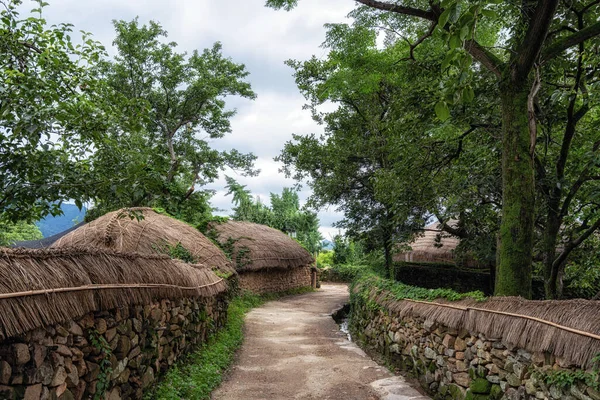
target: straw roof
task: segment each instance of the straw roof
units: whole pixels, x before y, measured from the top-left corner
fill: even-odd
[[[486,337],[501,339],[506,344],[533,352],[548,352],[563,358],[576,365],[586,368],[592,365],[592,358],[600,353],[600,319],[597,314],[600,309],[600,301],[582,300],[548,300],[544,301],[528,300],[517,297],[493,297],[483,302],[467,299],[454,302],[438,298],[434,303],[409,300],[398,301],[384,292],[377,292],[377,289],[369,289],[372,297],[387,310],[397,313],[402,317],[417,316],[459,330],[464,328],[470,332],[483,333]]]
[[[417,262],[421,261],[428,262],[447,262],[454,263],[454,251],[460,242],[458,238],[452,236],[441,230],[441,225],[438,221],[425,227],[423,234],[417,237],[413,242],[409,243],[411,250],[398,253],[394,255],[394,261],[399,262],[405,261],[408,262]]]
[[[206,265],[221,272],[236,274],[230,262],[222,251],[207,238],[195,228],[183,222],[165,215],[160,214],[149,208],[139,208],[121,209],[107,214],[73,231],[57,240],[51,247],[55,248],[74,247],[109,249],[125,252],[137,252],[143,254],[161,254],[167,252],[166,245],[173,246],[179,244],[189,251],[197,263]],[[131,218],[131,213],[142,215],[144,219]]]
[[[244,221],[229,221],[221,223],[211,223],[208,228],[209,234],[214,236],[224,250],[231,253],[231,257],[238,272],[275,268],[293,268],[306,266],[315,262],[313,256],[297,242],[279,230],[267,226]]]
[[[163,255],[141,255],[133,253],[121,253],[105,250],[73,248],[67,249],[4,249],[0,250],[0,340],[41,327],[73,319],[92,311],[112,309],[129,305],[148,304],[154,299],[177,299],[187,297],[211,297],[227,290],[227,282],[216,276],[207,266],[187,264]]]

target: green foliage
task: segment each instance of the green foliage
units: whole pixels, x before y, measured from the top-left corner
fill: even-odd
[[[42,239],[43,236],[40,230],[36,225],[20,221],[15,223],[9,222],[4,222],[0,221],[0,246],[10,246],[16,242]]]
[[[167,34],[158,23],[152,21],[147,25],[141,25],[136,21],[114,21],[116,36],[114,43],[117,53],[113,61],[104,60],[98,70],[113,94],[114,100],[124,111],[124,117],[115,123],[110,132],[110,143],[98,149],[91,159],[98,174],[112,175],[115,170],[119,170],[119,181],[106,181],[97,187],[96,201],[100,209],[109,210],[122,207],[146,205],[162,207],[170,214],[196,225],[211,216],[207,199],[211,193],[196,190],[218,178],[220,170],[229,167],[248,175],[256,174],[252,167],[255,156],[234,151],[224,152],[212,149],[208,142],[220,138],[230,131],[230,119],[236,111],[226,109],[225,96],[237,96],[253,99],[255,95],[246,79],[248,73],[243,66],[223,56],[221,43],[217,43],[201,52],[195,50],[190,54],[176,52],[176,43],[166,41]]]
[[[187,263],[194,263],[198,260],[194,257],[188,249],[184,247],[180,242],[175,245],[171,245],[166,242],[162,248],[162,253],[169,255],[172,259],[176,259],[181,260]]]
[[[466,298],[471,298],[481,302],[486,299],[485,295],[479,291],[460,293],[450,289],[427,289],[408,285],[388,279],[383,278],[367,268],[361,268],[355,278],[352,282],[351,293],[357,289],[365,294],[374,288],[380,293],[385,291],[393,300],[401,300],[406,299],[430,301],[438,299],[444,299],[452,301],[457,301]]]
[[[235,298],[229,303],[227,322],[223,329],[211,337],[197,350],[189,356],[170,368],[163,380],[144,396],[145,399],[177,400],[182,399],[209,399],[211,393],[221,382],[223,375],[234,360],[237,349],[242,345],[244,318],[245,314],[253,308],[260,306],[266,301],[274,300],[284,295],[305,293],[313,289],[303,288],[291,291],[261,296],[249,293],[245,293],[241,296]]]
[[[105,338],[94,329],[88,329],[88,337],[91,344],[99,353],[102,357],[98,362],[100,370],[98,374],[96,386],[96,391],[94,394],[94,400],[99,400],[104,398],[104,395],[108,388],[111,379],[112,367],[110,360],[112,350]]]
[[[319,221],[315,213],[305,209],[301,209],[297,192],[288,188],[284,188],[281,195],[270,193],[270,207],[262,203],[259,197],[255,201],[251,195],[250,191],[230,177],[226,177],[228,191],[227,195],[233,195],[234,211],[232,218],[239,221],[247,221],[265,225],[278,229],[294,238],[308,251],[313,254],[321,250],[323,238],[319,232]]]
[[[0,166],[0,218],[14,222],[21,220],[32,222],[48,214],[60,215],[60,201],[74,198],[78,206],[93,197],[94,185],[87,156],[89,149],[104,144],[107,124],[111,119],[108,105],[100,94],[104,84],[93,74],[93,68],[105,54],[104,48],[87,33],[83,33],[79,45],[72,41],[72,25],[63,23],[48,27],[42,13],[47,4],[40,0],[34,1],[36,9],[21,17],[22,0],[7,0],[2,2],[0,18]]]
[[[334,263],[333,261],[334,253],[333,251],[325,250],[323,251],[322,251],[318,254],[316,259],[318,268],[323,268],[328,266],[332,266]]]

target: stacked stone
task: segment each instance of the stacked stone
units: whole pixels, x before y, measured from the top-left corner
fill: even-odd
[[[299,268],[281,269],[272,268],[255,271],[248,271],[240,272],[239,277],[239,287],[243,290],[245,290],[260,294],[267,293],[274,293],[311,286],[311,271],[310,267],[297,267]]]
[[[525,350],[508,346],[498,339],[488,338],[481,334],[464,330],[457,331],[417,317],[400,317],[356,301],[352,305],[351,328],[354,336],[362,343],[386,357],[389,362],[399,370],[409,372],[418,378],[422,386],[436,399],[477,400],[492,399],[600,400],[600,393],[582,382],[578,382],[567,389],[547,384],[544,378],[551,371],[569,370],[574,372],[578,369],[565,360],[549,354],[531,353]]]
[[[81,318],[45,328],[38,329],[0,344],[0,399],[77,399],[102,397],[113,400],[120,399],[140,399],[144,390],[153,383],[157,376],[196,345],[205,341],[208,336],[226,323],[226,303],[223,298],[203,299],[190,299],[174,301],[163,300],[144,306],[134,306],[87,314]]]

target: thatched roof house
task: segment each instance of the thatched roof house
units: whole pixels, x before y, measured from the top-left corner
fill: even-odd
[[[131,305],[149,304],[154,299],[177,299],[187,297],[212,297],[228,289],[226,281],[216,276],[208,267],[183,263],[164,255],[143,255],[132,253],[120,253],[108,250],[74,248],[29,250],[1,248],[0,256],[0,340],[38,328],[76,318],[92,311],[105,310]]]
[[[166,254],[178,244],[185,248],[193,258],[194,262],[208,266],[223,273],[236,274],[230,262],[222,251],[207,238],[195,228],[183,222],[156,212],[150,208],[131,208],[111,212],[71,232],[57,240],[51,248],[79,247],[116,250],[122,252],[135,252],[143,254]]]
[[[207,235],[217,241],[222,249],[230,256],[236,269],[240,275],[240,288],[258,292],[283,291],[291,288],[311,285],[311,268],[315,262],[313,256],[297,242],[279,230],[263,225],[242,221],[228,221],[220,223],[215,222],[210,224],[207,229]]]
[[[408,244],[412,250],[399,252],[394,255],[394,261],[399,262],[426,262],[449,263],[455,263],[455,258],[454,251],[460,242],[460,240],[441,230],[441,225],[438,221],[425,227],[425,231],[412,242]]]

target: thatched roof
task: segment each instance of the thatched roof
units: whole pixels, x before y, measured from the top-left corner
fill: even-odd
[[[396,253],[394,256],[394,261],[399,262],[443,262],[454,263],[454,251],[460,242],[460,240],[441,230],[441,225],[438,221],[425,227],[423,234],[416,237],[414,241],[408,244],[412,250]]]
[[[60,232],[54,235],[37,240],[33,240],[16,242],[10,246],[14,248],[19,247],[34,249],[45,248],[49,247],[55,242],[67,234],[85,225],[85,221],[78,224],[62,232]]]
[[[133,253],[121,253],[105,250],[73,248],[69,249],[49,249],[33,250],[0,248],[0,340],[29,331],[36,328],[69,320],[97,310],[107,310],[128,305],[147,304],[153,299],[193,297],[197,296],[210,297],[227,290],[228,284],[205,266],[188,264],[160,255],[141,255]]]
[[[150,208],[131,208],[111,212],[58,239],[51,247],[55,248],[74,247],[109,249],[125,252],[137,252],[143,254],[163,254],[168,251],[165,245],[174,246],[179,244],[189,251],[196,263],[203,264],[225,273],[235,273],[230,262],[222,251],[207,238],[195,228],[183,222],[156,212]],[[144,219],[131,218],[132,214],[137,215],[142,215]]]
[[[314,260],[310,253],[297,242],[279,230],[263,225],[242,221],[228,221],[220,223],[210,223],[208,229],[210,235],[215,237],[225,251],[231,253],[231,257],[238,272],[245,271],[253,271],[272,268],[289,268],[302,267],[312,264]]]
[[[462,329],[483,334],[489,338],[501,339],[506,344],[533,352],[548,352],[563,358],[576,365],[586,368],[592,364],[592,358],[600,353],[600,319],[598,315],[600,308],[600,301],[582,300],[549,300],[545,301],[527,300],[517,297],[493,297],[483,302],[467,299],[455,302],[439,299],[434,303],[409,300],[398,301],[384,292],[379,292],[375,289],[370,289],[372,297],[376,298],[378,303],[390,311],[398,313],[402,316],[418,316],[458,330]]]

